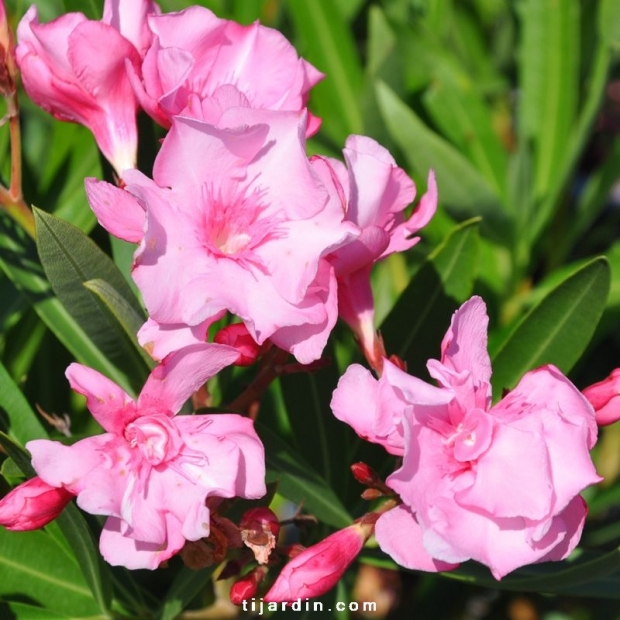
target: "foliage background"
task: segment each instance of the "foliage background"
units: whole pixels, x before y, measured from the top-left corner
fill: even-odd
[[[260,0],[160,0],[164,12],[200,3],[221,15],[247,24],[256,19],[285,33],[303,56],[328,75],[313,91],[310,106],[323,120],[322,130],[308,145],[309,151],[338,157],[347,134],[369,134],[390,149],[423,192],[429,167],[437,172],[441,210],[423,233],[423,241],[406,255],[394,255],[375,269],[374,283],[379,321],[388,351],[406,358],[410,373],[426,377],[425,360],[436,357],[452,311],[474,292],[483,295],[491,315],[490,345],[496,398],[528,369],[549,362],[559,365],[581,389],[620,366],[620,244],[617,234],[620,216],[620,91],[619,70],[620,3],[613,0]],[[0,219],[0,426],[16,443],[58,432],[31,410],[36,404],[47,413],[70,414],[72,439],[99,431],[79,398],[70,392],[63,371],[74,358],[97,368],[130,390],[141,386],[149,361],[138,351],[133,334],[144,316],[129,276],[132,248],[106,235],[88,208],[83,187],[84,177],[112,178],[87,129],[57,122],[33,105],[25,95],[21,97],[25,201],[38,207],[38,248],[2,213]],[[603,431],[594,457],[605,482],[588,492],[590,511],[580,556],[572,563],[524,569],[497,584],[483,568],[472,565],[447,578],[399,571],[372,547],[362,556],[366,580],[356,579],[359,564],[325,600],[394,600],[390,618],[509,618],[513,619],[620,618],[619,508],[620,504],[620,429],[612,426]],[[177,563],[153,573],[109,569],[98,561],[85,521],[75,509],[44,531],[18,535],[0,531],[0,616],[10,618],[94,618],[116,613],[131,617],[174,618],[184,606],[199,607],[218,600],[217,617],[230,617],[220,589],[209,586],[210,568],[194,574]],[[331,365],[315,374],[291,375],[274,384],[262,402],[259,431],[267,447],[270,481],[279,480],[279,499],[300,502],[322,522],[305,534],[316,541],[364,512],[366,504],[347,467],[363,459],[386,473],[394,466],[378,448],[364,445],[329,413],[330,394],[348,363],[360,360],[351,335],[341,325],[334,334]],[[96,20],[101,16],[101,0],[38,0],[41,22],[75,9]],[[210,389],[226,404],[252,378],[251,370],[225,372]],[[140,168],[148,174],[161,132],[141,116]],[[20,480],[27,465],[15,447],[5,444],[12,458],[3,458],[1,491]],[[6,184],[10,173],[8,129],[0,130],[0,171]],[[21,0],[9,0],[6,7],[15,24],[29,5]],[[114,261],[106,263],[85,235]],[[301,619],[305,613],[277,613]]]

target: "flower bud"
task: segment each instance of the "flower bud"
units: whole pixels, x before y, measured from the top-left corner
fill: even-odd
[[[620,419],[620,368],[613,371],[607,378],[586,388],[582,392],[583,394],[594,408],[596,421],[599,426],[604,426],[612,424]]]
[[[267,573],[267,568],[263,567],[257,567],[251,571],[245,576],[240,579],[233,584],[230,591],[230,599],[233,604],[237,605],[241,605],[244,600],[249,600],[255,596],[259,585],[266,575]]]
[[[368,524],[356,523],[346,528],[336,532],[317,544],[306,549],[292,559],[285,565],[276,581],[264,598],[264,602],[291,602],[299,598],[320,596],[336,585],[348,567],[361,551],[365,542],[373,531],[373,526]]]
[[[214,337],[214,343],[232,346],[239,351],[239,356],[234,364],[238,366],[248,366],[253,364],[259,356],[261,347],[252,337],[243,323],[237,323],[227,326],[217,332]]]
[[[6,495],[0,502],[0,524],[10,531],[25,531],[38,529],[48,524],[58,516],[74,495],[65,489],[50,486],[37,476],[18,486]]]

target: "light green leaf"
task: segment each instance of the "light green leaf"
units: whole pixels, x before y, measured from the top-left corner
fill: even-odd
[[[470,160],[491,186],[495,194],[502,197],[505,203],[507,160],[506,153],[492,127],[491,112],[473,83],[466,78],[456,79],[452,71],[441,71],[424,95],[423,99],[427,109],[444,134],[449,137]]]
[[[610,269],[606,258],[597,258],[582,267],[553,290],[523,318],[499,349],[493,360],[493,380],[495,398],[499,397],[504,388],[512,389],[526,372],[545,364],[555,364],[564,374],[568,373],[584,351],[590,340],[605,308],[610,285]]]
[[[479,218],[462,223],[456,227],[418,270],[388,316],[382,324],[380,329],[388,354],[396,354],[407,362],[408,372],[416,376],[426,375],[426,360],[439,356],[439,344],[449,324],[452,313],[471,293],[477,268]]]
[[[462,216],[473,216],[482,215],[487,233],[505,243],[510,239],[511,229],[508,218],[501,208],[499,198],[485,179],[471,163],[450,144],[427,127],[421,119],[384,83],[378,82],[376,86],[377,97],[382,116],[392,138],[402,150],[411,168],[419,175],[425,178],[431,168],[436,172],[440,201]]]
[[[0,597],[20,595],[52,611],[69,617],[80,616],[95,616],[100,612],[77,566],[56,544],[53,539],[43,531],[13,532],[0,528],[0,571],[2,575],[0,582]]]
[[[23,603],[9,602],[4,603],[0,599],[0,617],[13,618],[14,613],[16,620],[102,620],[108,617],[101,615],[86,615],[80,616],[73,614],[70,615],[53,612],[40,607]]]
[[[554,184],[556,175],[562,175],[561,168],[574,128],[579,87],[579,0],[522,0],[518,5],[521,20],[522,38],[519,59],[521,93],[519,100],[519,110],[521,126],[526,136],[534,140],[536,157],[535,196],[542,199]]]
[[[326,78],[312,90],[310,109],[323,117],[323,129],[336,143],[341,144],[349,134],[363,133],[363,121],[360,105],[360,96],[362,88],[362,70],[351,31],[333,0],[314,0],[310,2],[287,2],[285,7],[293,21],[299,39],[298,52],[325,74]]]

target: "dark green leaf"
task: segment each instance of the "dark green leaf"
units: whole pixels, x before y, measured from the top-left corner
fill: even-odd
[[[184,566],[174,579],[170,588],[166,594],[162,605],[156,616],[157,620],[174,620],[187,605],[205,586],[211,578],[216,567],[210,567],[198,570],[192,570]]]
[[[35,247],[31,240],[21,233],[7,216],[0,212],[0,266],[13,283],[28,299],[37,313],[50,330],[78,361],[101,372],[120,385],[130,389],[125,376],[108,360],[67,311],[54,294],[38,260]]]
[[[460,224],[429,257],[416,273],[390,313],[381,326],[381,331],[388,354],[396,354],[407,362],[409,372],[415,376],[426,375],[426,360],[438,356],[440,342],[449,324],[452,313],[471,293],[477,267],[479,218]]]
[[[123,330],[128,339],[135,347],[137,353],[147,367],[152,367],[156,364],[139,344],[136,337],[137,332],[145,320],[143,313],[137,313],[132,305],[124,298],[107,282],[101,279],[95,279],[84,282],[84,286],[101,300]]]
[[[4,366],[0,363],[0,406],[6,411],[9,421],[9,435],[24,445],[28,440],[47,437],[47,433],[21,391],[6,370]]]
[[[144,378],[146,368],[139,356],[117,321],[112,317],[102,301],[84,288],[84,282],[97,279],[105,280],[138,316],[143,311],[126,281],[112,260],[75,226],[37,209],[35,215],[37,230],[37,246],[42,263],[51,285],[64,306],[102,352],[109,359],[136,381],[135,385],[139,386]]]
[[[337,528],[341,528],[350,525],[352,519],[339,499],[327,484],[325,480],[300,458],[298,452],[287,445],[283,440],[266,428],[257,423],[256,429],[265,447],[267,470],[267,482],[278,481],[278,493],[292,502],[299,504],[303,503],[304,509],[315,516],[322,522]]]
[[[499,396],[504,388],[512,389],[526,372],[545,364],[555,364],[563,373],[568,373],[588,345],[605,307],[610,285],[610,269],[606,259],[598,258],[582,267],[553,290],[523,318],[498,351],[493,360],[493,381],[495,398]]]

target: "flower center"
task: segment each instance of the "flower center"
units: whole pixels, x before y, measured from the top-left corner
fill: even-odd
[[[261,192],[244,190],[237,186],[225,196],[220,193],[217,197],[211,189],[205,186],[203,190],[204,212],[204,241],[208,250],[217,256],[226,257],[231,257],[256,263],[260,261],[254,251],[260,245],[276,234],[277,219],[272,216],[264,216],[265,206],[260,202]]]
[[[454,458],[458,461],[463,462],[473,461],[483,454],[489,448],[492,439],[493,425],[492,417],[486,412],[480,409],[474,409],[467,412],[459,425],[455,428],[453,433],[446,441],[447,445],[452,445]]]
[[[145,461],[154,466],[174,458],[179,452],[183,444],[181,437],[170,418],[162,414],[141,416],[126,426],[124,435],[131,448],[139,451]]]

